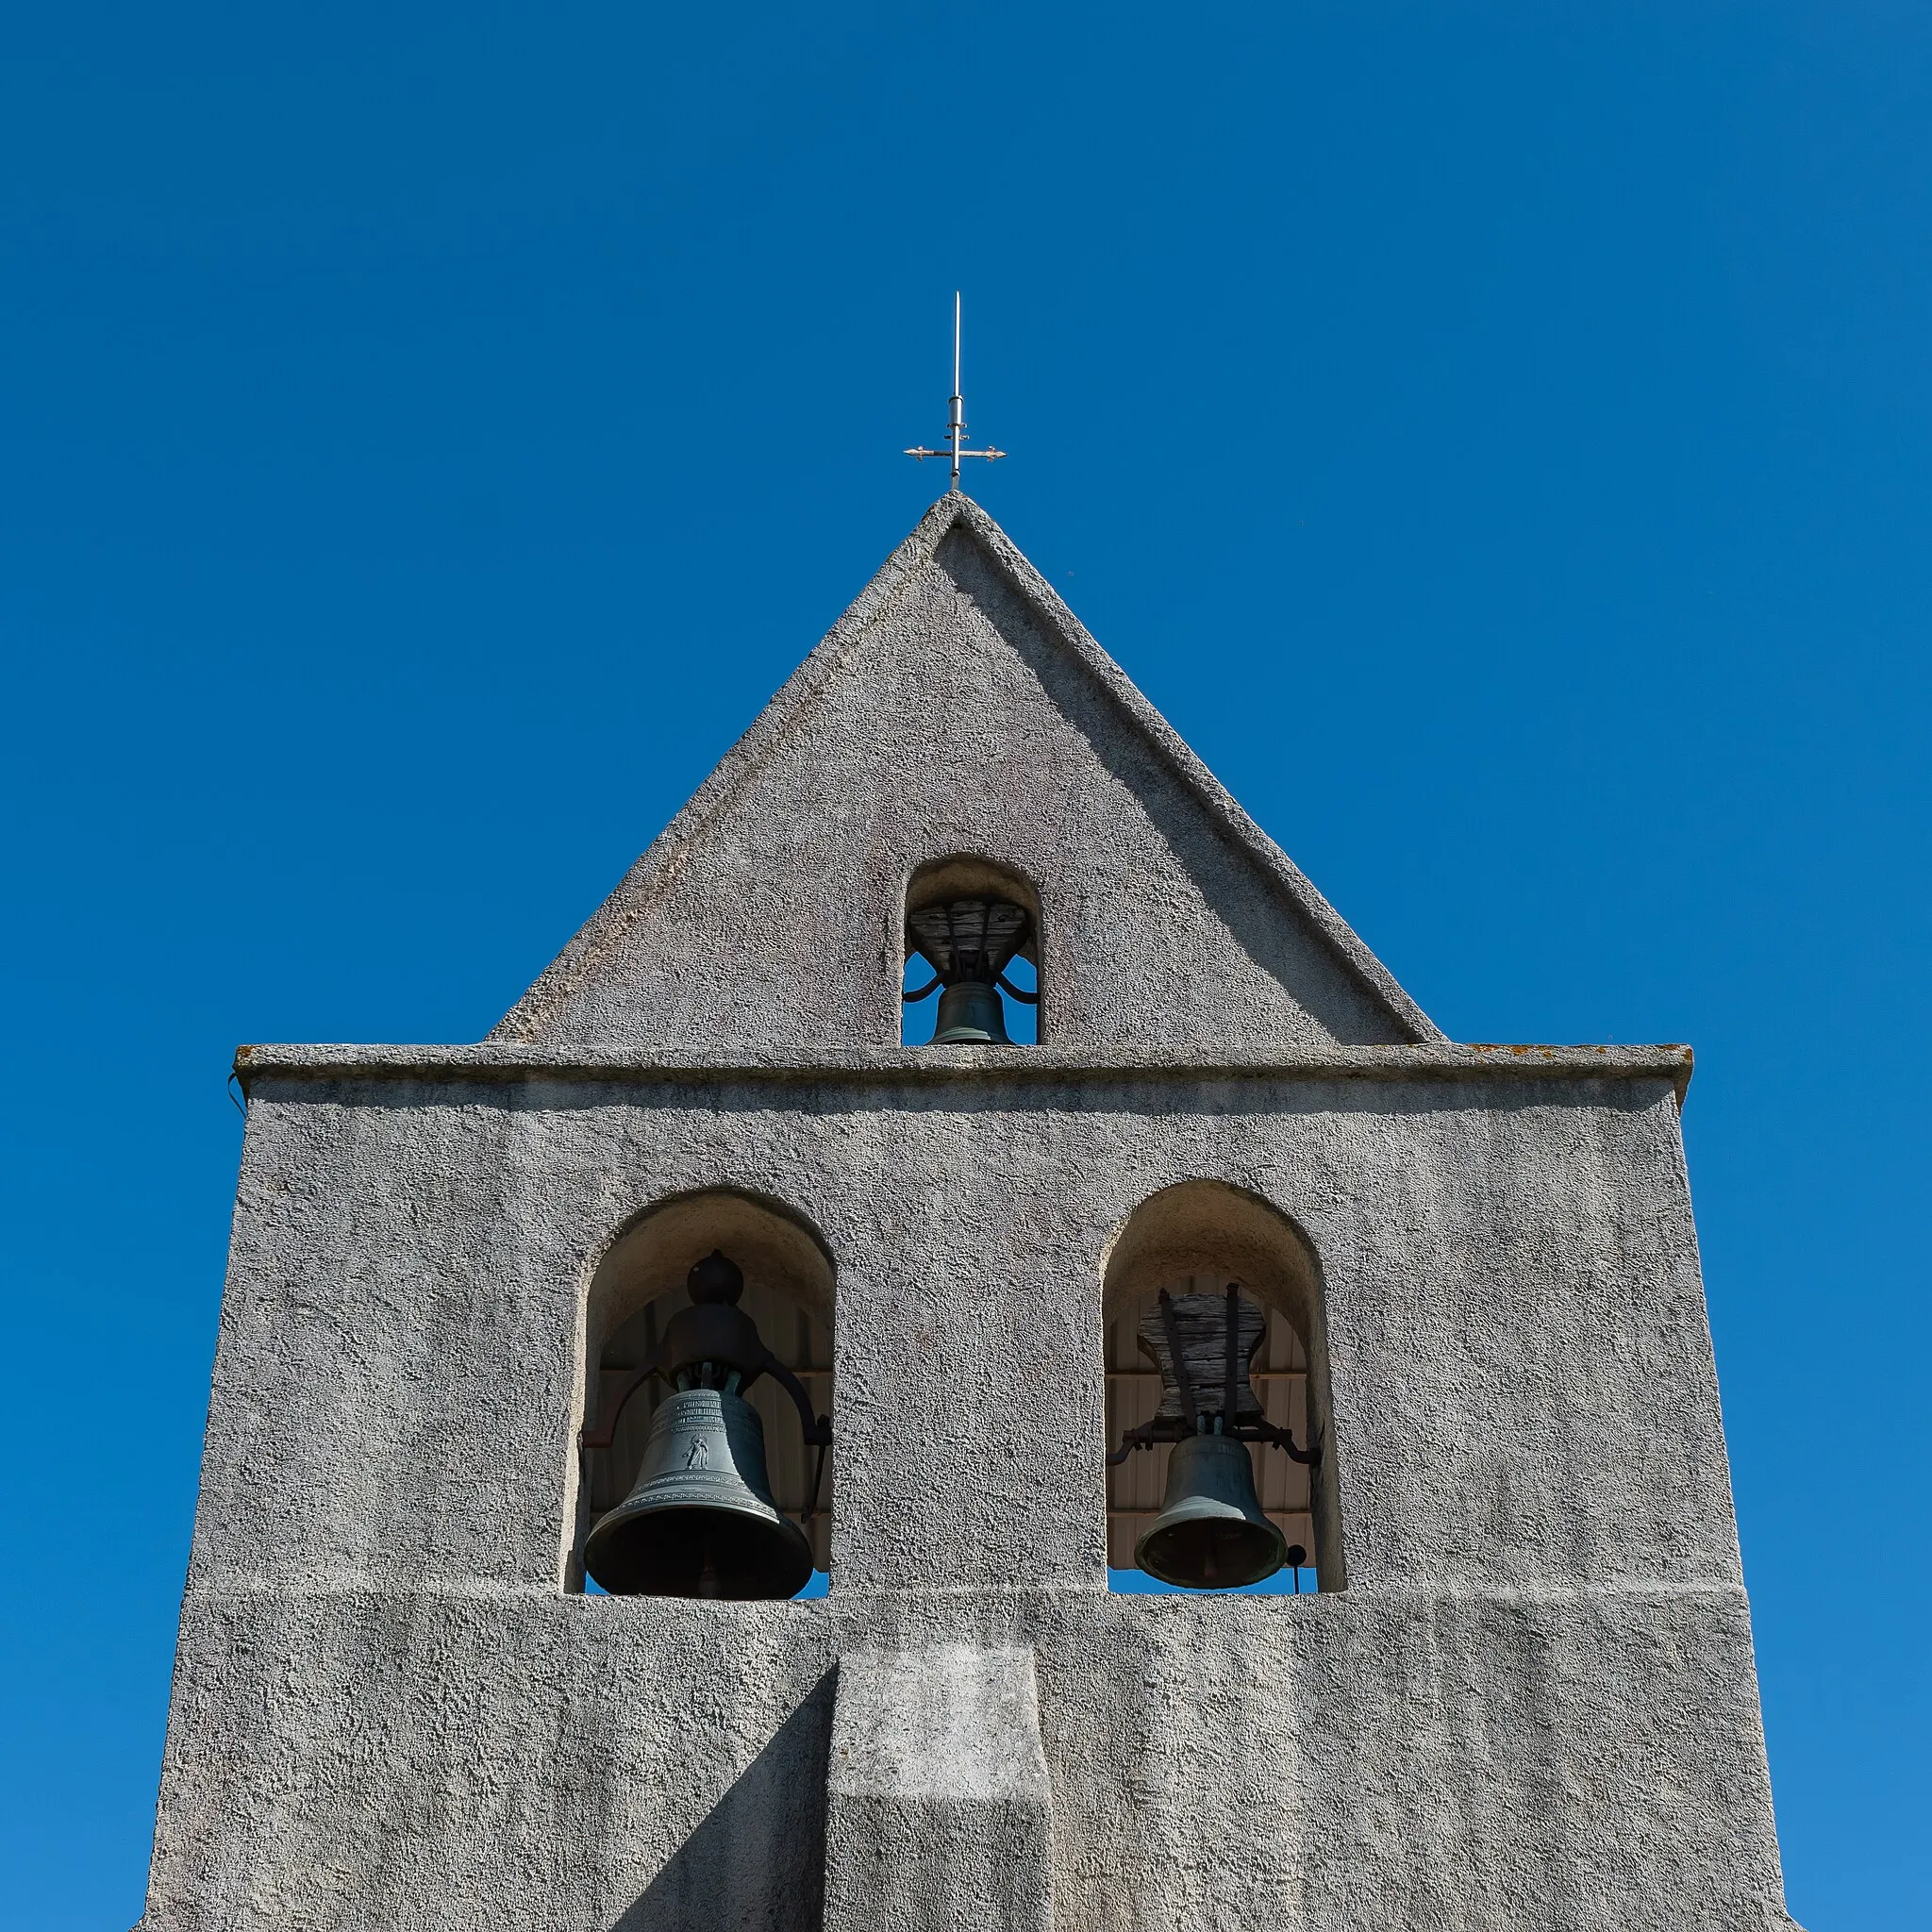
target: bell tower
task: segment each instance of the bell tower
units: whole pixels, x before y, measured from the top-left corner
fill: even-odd
[[[480,1045],[243,1047],[248,1118],[142,1932],[1166,1932],[1787,1926],[1744,1595],[1679,1125],[1688,1049],[1452,1044],[1185,746],[974,501],[953,491],[935,506],[556,961]]]

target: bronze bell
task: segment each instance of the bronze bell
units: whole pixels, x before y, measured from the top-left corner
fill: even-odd
[[[636,1484],[625,1500],[598,1520],[585,1547],[585,1569],[609,1593],[703,1596],[730,1599],[790,1598],[808,1581],[813,1568],[810,1547],[799,1527],[779,1512],[769,1489],[762,1424],[757,1410],[737,1392],[700,1387],[672,1392],[654,1413]]]
[[[977,980],[963,980],[944,988],[941,995],[932,1044],[978,1043],[1011,1044],[1005,1026],[1002,1001],[994,985]]]
[[[805,1441],[820,1446],[819,1476],[830,1441],[829,1419],[812,1416],[802,1385],[762,1343],[753,1320],[736,1306],[744,1283],[741,1270],[717,1250],[691,1268],[687,1281],[693,1304],[674,1317],[657,1352],[618,1397],[598,1430],[584,1435],[586,1448],[610,1445],[621,1407],[649,1375],[659,1375],[673,1388],[653,1416],[638,1475],[628,1497],[598,1519],[585,1544],[584,1568],[608,1592],[746,1599],[793,1597],[813,1574],[811,1549],[800,1527],[779,1512],[771,1491],[761,1419],[741,1392],[767,1373],[787,1389],[799,1411]]]
[[[1164,1508],[1137,1541],[1135,1557],[1140,1567],[1162,1581],[1192,1588],[1227,1589],[1254,1583],[1273,1574],[1287,1561],[1287,1542],[1281,1531],[1260,1509],[1247,1443],[1222,1434],[1195,1434],[1176,1442],[1171,1451]]]
[[[1259,1507],[1249,1443],[1273,1443],[1304,1466],[1319,1463],[1319,1446],[1299,1449],[1291,1432],[1269,1423],[1250,1380],[1249,1367],[1266,1337],[1263,1311],[1231,1282],[1223,1295],[1192,1294],[1175,1298],[1164,1288],[1140,1328],[1140,1345],[1160,1371],[1163,1395],[1153,1420],[1124,1433],[1121,1446],[1108,1460],[1116,1466],[1135,1450],[1172,1443],[1164,1507],[1136,1542],[1138,1566],[1162,1581],[1192,1589],[1232,1589],[1260,1581],[1282,1568],[1291,1555],[1284,1535]],[[1297,1568],[1307,1555],[1296,1546]]]
[[[1004,970],[1033,938],[1031,914],[1017,903],[998,898],[962,898],[918,908],[907,917],[908,948],[924,958],[936,976],[925,987],[901,997],[912,1004],[941,989],[932,1044],[1011,1044],[1004,1021],[1001,990],[1025,1004],[1037,1004],[1037,997],[1007,982]]]

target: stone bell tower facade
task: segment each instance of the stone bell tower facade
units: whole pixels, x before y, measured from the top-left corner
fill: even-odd
[[[1384,1932],[1388,1929],[1787,1926],[1728,1475],[1679,1128],[1686,1050],[1452,1045],[1204,769],[976,505],[955,493],[935,507],[576,939],[479,1046],[244,1048],[248,1121],[143,1932]],[[738,1601],[714,1551],[652,1595],[586,1589],[586,1543],[662,1457],[676,1335],[742,1281],[737,1303],[774,1364],[753,1388],[789,1564],[830,1570],[828,1595]],[[1111,1592],[1161,1501],[1108,1454],[1176,1393],[1162,1322],[1224,1294],[1241,1320],[1225,1409],[1298,1445],[1252,1444],[1262,1514],[1307,1557],[1299,1596]],[[900,1044],[908,950],[972,906],[1002,908],[1037,978],[1038,1044]]]

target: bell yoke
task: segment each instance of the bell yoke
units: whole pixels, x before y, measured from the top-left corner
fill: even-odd
[[[672,1391],[653,1414],[637,1480],[627,1498],[598,1519],[586,1543],[584,1561],[589,1575],[608,1593],[748,1599],[791,1597],[809,1580],[814,1564],[802,1529],[777,1509],[768,1479],[762,1422],[742,1392],[766,1374],[787,1390],[798,1411],[805,1443],[820,1449],[811,1496],[816,1500],[831,1439],[830,1418],[813,1415],[803,1385],[764,1344],[752,1319],[736,1306],[744,1287],[742,1272],[717,1249],[692,1267],[686,1281],[692,1306],[675,1315],[653,1357],[618,1389],[600,1425],[581,1437],[585,1450],[611,1446],[620,1414],[633,1394],[653,1374],[669,1383]]]

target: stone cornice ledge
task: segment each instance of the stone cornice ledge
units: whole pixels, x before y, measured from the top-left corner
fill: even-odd
[[[1056,1082],[1115,1078],[1331,1080],[1666,1079],[1682,1101],[1692,1069],[1692,1050],[1683,1045],[1439,1044],[1227,1049],[1143,1047],[1105,1049],[1039,1047],[854,1048],[822,1051],[747,1049],[730,1056],[551,1048],[491,1042],[467,1045],[243,1045],[237,1050],[233,1068],[244,1090],[265,1075],[297,1079],[533,1081],[676,1083],[841,1081],[861,1084],[908,1081]]]

